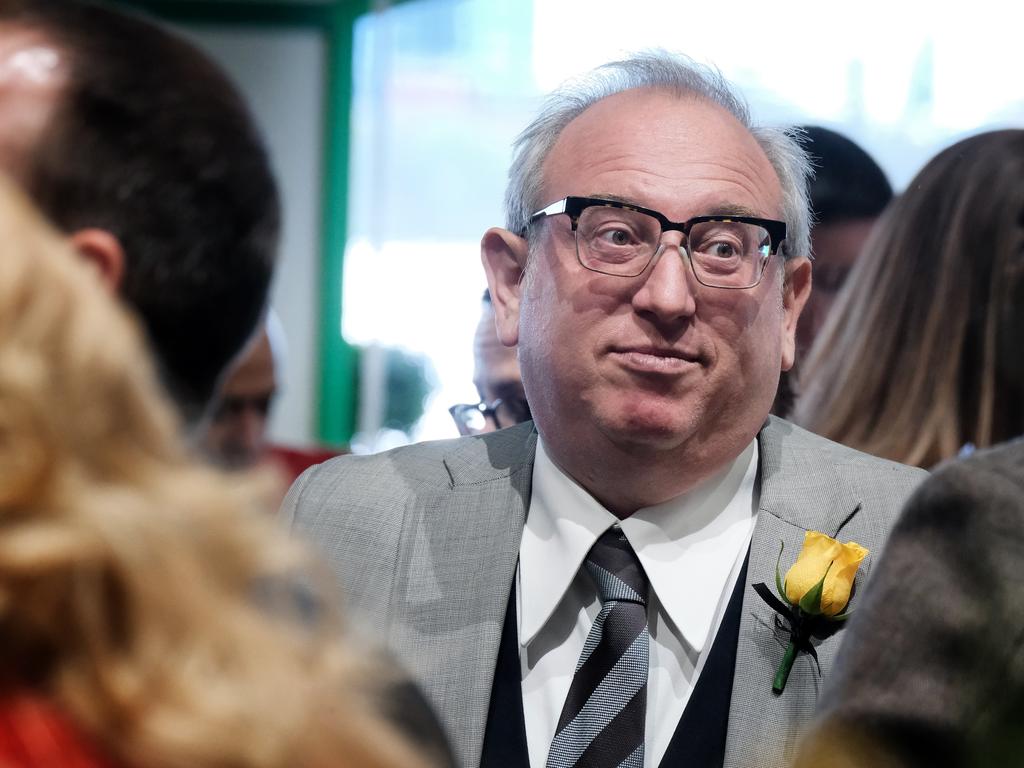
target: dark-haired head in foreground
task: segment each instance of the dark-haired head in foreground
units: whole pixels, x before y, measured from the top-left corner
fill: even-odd
[[[46,214],[142,320],[164,382],[188,422],[197,422],[214,392],[221,373],[252,332],[264,307],[274,264],[280,216],[278,196],[263,143],[240,96],[216,64],[190,44],[138,16],[77,1],[6,0],[0,3],[0,169],[14,176]]]

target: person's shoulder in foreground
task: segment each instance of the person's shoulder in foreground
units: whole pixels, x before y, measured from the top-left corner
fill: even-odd
[[[838,667],[823,700],[822,717],[803,752],[800,765],[1020,765],[1024,757],[1024,666],[1021,653],[1024,625],[1024,441],[1019,440],[941,467],[914,495],[895,526],[881,562],[848,631]]]

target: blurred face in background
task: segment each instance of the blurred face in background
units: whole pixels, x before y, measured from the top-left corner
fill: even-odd
[[[499,401],[507,406],[501,410],[501,425],[494,424],[494,419],[489,420],[486,431],[509,426],[529,418],[516,349],[504,346],[497,336],[493,307],[486,303],[474,339],[474,382],[482,402],[489,405]]]
[[[494,310],[490,301],[485,301],[482,314],[474,336],[474,383],[480,399],[478,403],[461,403],[452,406],[449,411],[460,434],[465,435],[481,434],[513,426],[531,418],[522,383],[516,349],[502,345],[497,335]]]
[[[877,219],[873,217],[855,219],[815,225],[811,232],[812,251],[814,255],[813,272],[813,289],[799,320],[797,331],[798,360],[807,353],[829,314],[836,297],[846,280],[874,226]]]
[[[267,333],[264,329],[243,354],[224,382],[217,400],[205,439],[206,452],[214,462],[229,468],[250,468],[261,459],[266,445],[266,435],[269,413],[278,385],[272,349]]]

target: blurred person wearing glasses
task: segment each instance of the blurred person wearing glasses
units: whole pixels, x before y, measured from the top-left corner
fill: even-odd
[[[456,404],[448,409],[461,435],[473,435],[509,427],[530,420],[531,416],[522,383],[516,351],[502,344],[496,334],[494,310],[489,291],[485,291],[482,300],[483,308],[474,339],[474,383],[481,399],[477,404]]]
[[[829,675],[842,631],[815,639],[816,658],[800,654],[782,695],[771,692],[787,638],[751,584],[773,581],[781,545],[792,559],[810,529],[879,549],[898,508],[924,473],[855,452],[768,416],[781,371],[793,365],[797,319],[811,289],[805,155],[790,133],[754,124],[743,101],[717,71],[672,54],[653,51],[606,65],[557,89],[517,140],[506,199],[507,224],[483,234],[482,253],[501,343],[516,348],[533,422],[482,435],[404,448],[377,456],[336,459],[306,473],[290,490],[283,518],[325,552],[346,589],[347,606],[366,630],[386,642],[419,680],[449,727],[461,765],[600,766],[776,766],[785,764],[814,708],[822,676]]]

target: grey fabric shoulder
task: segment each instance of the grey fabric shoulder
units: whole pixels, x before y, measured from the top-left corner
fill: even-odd
[[[919,482],[928,474],[925,470],[874,456],[846,446],[808,431],[791,422],[770,415],[765,434],[776,440],[784,439],[787,444],[789,459],[795,462],[813,464],[825,462],[854,469],[861,468],[868,469],[872,473],[891,474],[895,477],[913,477]]]
[[[884,538],[900,509],[913,490],[929,475],[925,470],[872,456],[811,433],[785,420],[770,417],[761,437],[762,487],[761,507],[764,511],[789,511],[788,521],[806,529],[839,530],[845,526],[848,511],[844,499],[869,513],[858,521],[858,527],[870,526]]]
[[[283,503],[280,518],[292,533],[310,542],[331,565],[349,602],[347,606],[359,624],[368,622],[381,630],[393,597],[399,553],[410,532],[427,524],[428,520],[447,515],[458,487],[471,486],[481,489],[473,498],[483,508],[489,495],[485,489],[491,484],[493,497],[505,494],[510,486],[528,485],[536,438],[531,421],[516,427],[485,435],[411,445],[374,455],[337,457],[306,471],[293,485]]]
[[[307,528],[311,525],[318,509],[328,502],[346,505],[359,505],[361,498],[375,506],[386,506],[409,495],[449,489],[457,485],[479,483],[507,477],[525,469],[532,469],[532,449],[524,452],[524,445],[532,439],[532,421],[514,428],[480,436],[414,444],[377,454],[339,456],[305,471],[292,486],[282,506],[281,519],[292,530]]]
[[[784,420],[770,418],[760,434],[759,513],[751,544],[739,638],[725,762],[726,768],[781,768],[790,764],[798,745],[817,708],[822,684],[832,673],[843,632],[842,627],[815,639],[817,664],[807,654],[799,654],[783,694],[772,693],[771,683],[789,637],[776,621],[776,614],[749,586],[760,581],[772,585],[781,556],[783,573],[796,558],[807,531],[819,531],[843,541],[855,541],[870,551],[858,574],[850,607],[858,612],[861,591],[870,580],[874,564],[905,500],[926,476],[924,471],[867,455],[814,435]]]

